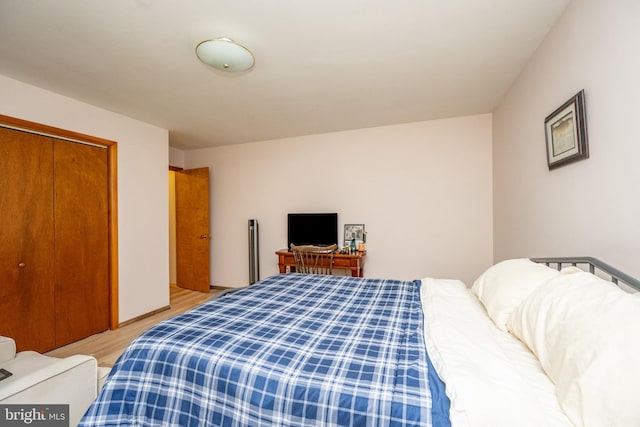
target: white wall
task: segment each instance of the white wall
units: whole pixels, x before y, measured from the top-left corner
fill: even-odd
[[[107,139],[117,141],[118,169],[118,182],[119,322],[125,321],[169,304],[168,278],[168,222],[167,205],[168,131],[4,77],[0,75],[0,114],[18,118]]]
[[[184,166],[184,151],[181,150],[173,147],[169,147],[169,164],[176,167],[183,168]]]
[[[185,168],[209,166],[212,178],[211,195],[212,227],[212,284],[237,286],[248,284],[247,219],[257,218],[260,229],[260,269],[262,278],[278,273],[275,251],[287,245],[286,216],[287,212],[339,212],[339,240],[344,223],[364,223],[368,234],[365,276],[405,279],[415,279],[427,276],[461,278],[469,283],[491,262],[492,250],[491,118],[490,114],[350,131],[204,149],[185,152]]]
[[[546,39],[493,115],[494,149],[494,261],[513,257],[593,255],[640,278],[640,225],[640,199],[637,194],[640,183],[640,152],[638,120],[640,92],[640,58],[638,44],[640,37],[640,3],[636,0],[574,0]],[[590,158],[551,171],[547,171],[545,145],[544,118],[581,89],[585,89]]]

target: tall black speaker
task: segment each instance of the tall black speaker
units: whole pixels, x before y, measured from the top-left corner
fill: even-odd
[[[248,219],[248,233],[249,255],[249,285],[253,284],[259,280],[259,248],[258,227],[258,223],[256,219]]]

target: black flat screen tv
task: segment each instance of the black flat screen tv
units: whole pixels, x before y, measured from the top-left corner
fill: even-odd
[[[300,245],[309,245],[326,246],[338,243],[338,213],[288,213],[288,244],[287,248],[290,248],[291,244]]]

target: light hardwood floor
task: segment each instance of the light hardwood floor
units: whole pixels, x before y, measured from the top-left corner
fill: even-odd
[[[208,293],[187,290],[171,285],[170,290],[170,308],[145,318],[125,325],[115,330],[106,331],[46,353],[47,355],[57,357],[65,357],[75,354],[86,354],[94,356],[98,360],[98,365],[111,367],[126,347],[141,333],[161,321],[186,311],[206,301],[224,288],[214,288]]]

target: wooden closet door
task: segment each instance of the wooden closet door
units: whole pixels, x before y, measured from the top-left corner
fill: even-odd
[[[55,290],[56,346],[61,346],[109,329],[109,271],[108,196],[107,178],[108,174],[107,150],[103,148],[59,140],[54,141],[55,233]]]
[[[53,285],[54,265],[53,250],[54,246],[53,185],[53,147],[51,138],[18,131],[0,128],[0,334],[15,339],[18,352],[26,349],[44,352],[55,347],[54,289]]]
[[[177,285],[183,288],[203,292],[210,292],[210,238],[209,220],[210,216],[209,203],[209,171],[208,167],[178,171],[175,175],[176,252],[176,271]]]

